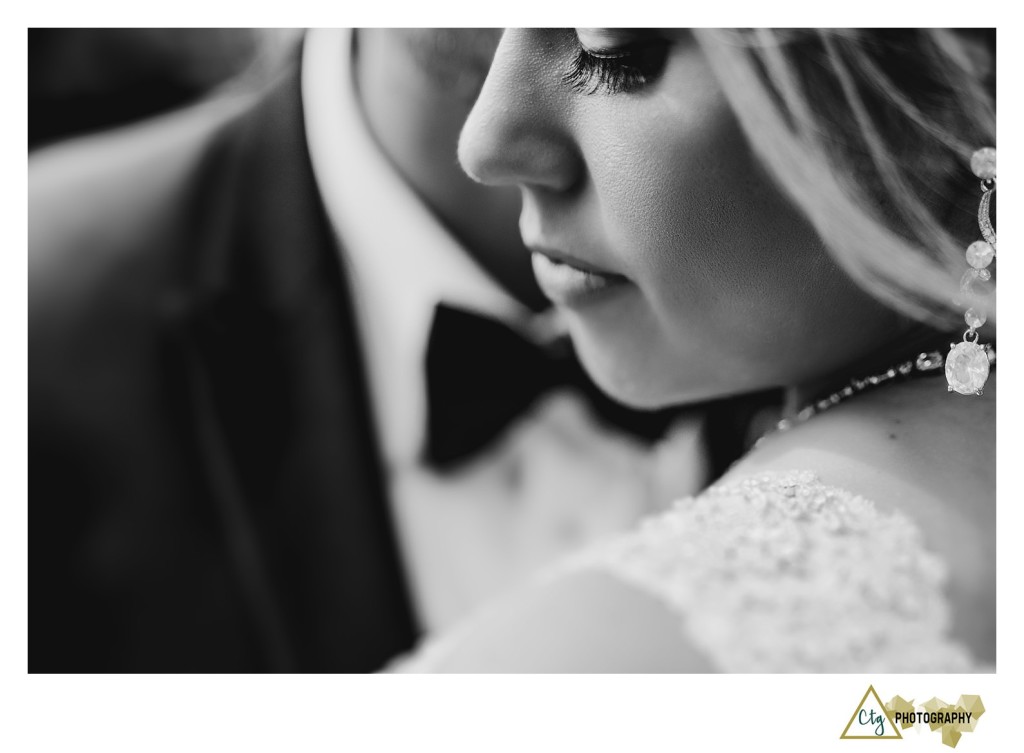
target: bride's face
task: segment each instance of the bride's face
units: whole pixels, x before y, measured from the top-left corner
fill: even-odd
[[[503,36],[485,84],[461,135],[459,155],[465,171],[483,183],[519,185],[523,196],[520,231],[533,256],[535,275],[548,296],[567,313],[578,352],[595,379],[610,393],[632,404],[649,406],[704,399],[774,386],[796,386],[838,370],[892,337],[898,325],[896,317],[854,286],[829,257],[810,226],[783,196],[755,159],[697,42],[681,30],[507,30]]]

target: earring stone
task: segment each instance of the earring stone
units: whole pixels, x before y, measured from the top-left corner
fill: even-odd
[[[984,180],[990,180],[995,178],[996,174],[996,150],[992,147],[984,147],[974,152],[971,158],[970,164],[972,172],[978,177]]]
[[[983,346],[970,342],[953,343],[945,361],[945,373],[949,387],[954,391],[964,395],[976,395],[980,394],[988,378],[990,371],[990,363],[988,354]]]

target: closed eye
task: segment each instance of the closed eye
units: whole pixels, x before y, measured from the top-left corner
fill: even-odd
[[[664,69],[670,44],[668,40],[656,37],[649,37],[620,44],[597,48],[586,45],[577,34],[575,54],[562,78],[563,82],[575,91],[590,95],[600,92],[611,94],[636,92],[655,81]]]

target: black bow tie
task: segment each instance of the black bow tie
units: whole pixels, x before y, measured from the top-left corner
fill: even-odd
[[[490,445],[516,417],[522,414],[543,394],[558,387],[574,387],[589,399],[599,419],[649,443],[663,436],[676,411],[639,411],[627,408],[604,395],[588,377],[577,361],[568,338],[561,338],[549,346],[541,347],[531,342],[500,321],[439,303],[436,310],[428,344],[426,363],[427,393],[428,399],[426,461],[439,469],[450,469]]]

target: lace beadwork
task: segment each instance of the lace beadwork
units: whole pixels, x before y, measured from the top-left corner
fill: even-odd
[[[943,561],[925,549],[921,531],[901,512],[882,514],[869,500],[823,484],[810,472],[759,475],[714,487],[699,496],[678,501],[671,509],[644,522],[633,532],[581,552],[548,574],[553,577],[580,570],[601,570],[658,598],[683,619],[686,637],[722,672],[980,672],[966,649],[949,638],[950,611],[942,589],[948,575]]]
[[[975,662],[967,648],[949,638],[950,608],[943,591],[948,575],[945,562],[925,549],[922,531],[903,512],[880,513],[872,502],[841,489],[823,485],[812,472],[795,472],[763,474],[710,488],[698,496],[677,501],[668,511],[644,520],[632,532],[598,543],[542,572],[538,584],[582,572],[603,572],[658,599],[680,618],[685,639],[702,652],[717,670],[727,672],[855,672],[859,673],[994,672],[994,666]],[[500,610],[509,606],[500,599],[454,629],[428,639],[412,654],[396,660],[388,669],[409,672],[437,671],[486,616],[501,618]]]

